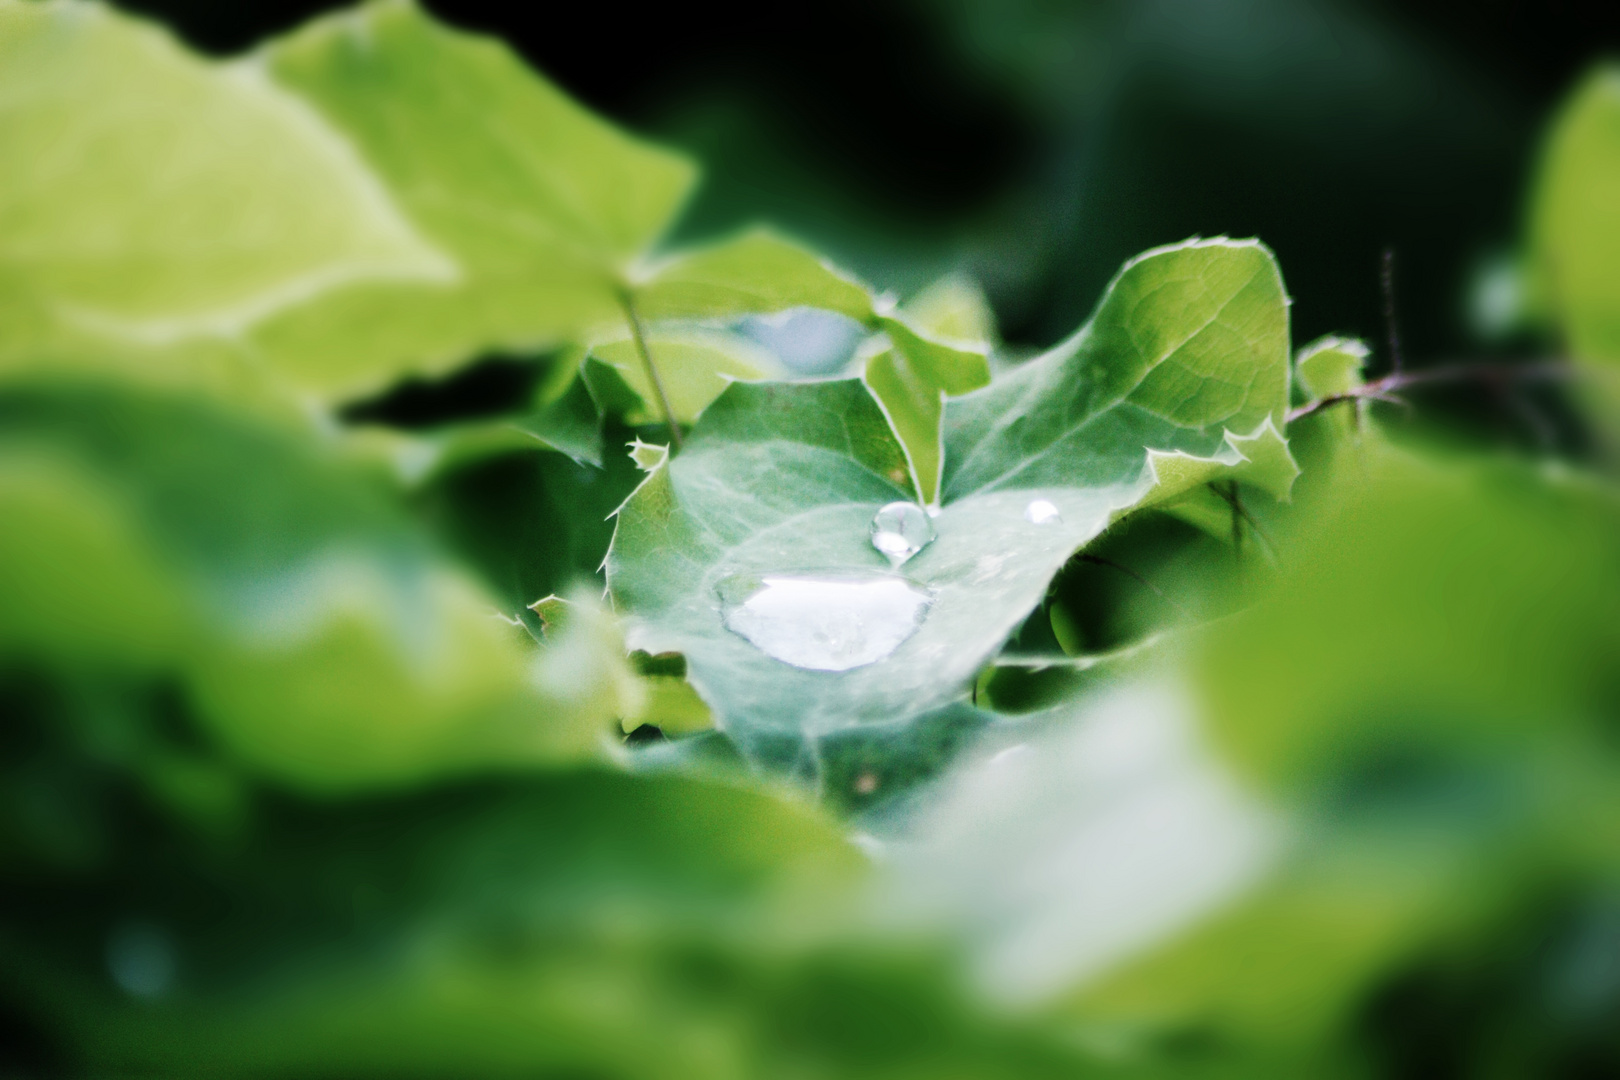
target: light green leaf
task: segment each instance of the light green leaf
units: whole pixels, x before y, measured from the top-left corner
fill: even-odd
[[[348,138],[422,231],[455,259],[460,275],[451,286],[415,289],[353,288],[268,326],[260,336],[265,346],[303,378],[329,384],[360,382],[403,368],[441,369],[484,347],[524,348],[578,338],[595,327],[623,324],[618,294],[629,264],[665,230],[694,181],[694,168],[684,160],[631,139],[589,114],[529,69],[500,42],[441,27],[404,0],[381,0],[352,13],[328,17],[271,46],[259,60],[274,80],[302,96]]]
[[[190,401],[83,387],[17,386],[0,395],[0,500],[6,522],[0,566],[0,638],[8,655],[28,657],[74,678],[105,670],[179,682],[205,728],[240,762],[289,784],[325,790],[396,785],[434,775],[588,757],[617,709],[623,663],[615,632],[596,618],[539,656],[484,592],[413,529],[384,487],[287,431],[243,421]]]
[[[767,230],[755,229],[718,245],[676,255],[648,269],[632,289],[637,309],[644,319],[706,318],[781,311],[795,307],[813,307],[840,313],[864,323],[872,319],[872,298],[867,289],[836,270],[808,250]]]
[[[769,351],[739,335],[695,327],[666,327],[647,331],[646,345],[668,392],[676,420],[689,425],[733,380],[754,380],[782,375],[780,366]],[[592,346],[590,358],[614,370],[639,400],[638,406],[625,411],[625,418],[632,424],[663,423],[661,408],[636,344],[628,336]]]
[[[1085,330],[992,386],[947,404],[944,505],[929,521],[938,537],[896,571],[870,541],[873,516],[884,503],[913,497],[903,450],[860,382],[734,384],[703,414],[680,456],[660,462],[621,510],[607,564],[609,585],[636,648],[685,654],[691,680],[715,711],[717,724],[755,753],[801,733],[820,738],[852,725],[900,721],[963,695],[981,669],[1038,602],[1063,562],[1121,514],[1220,477],[1241,477],[1284,495],[1295,471],[1275,423],[1285,405],[1288,375],[1286,302],[1271,256],[1257,244],[1210,240],[1153,251],[1127,264]]]
[[[163,31],[94,3],[0,1],[0,157],[8,163],[0,182],[0,273],[8,298],[0,366],[106,354],[150,364],[161,348],[199,337],[232,338],[266,317],[321,293],[366,282],[439,288],[458,277],[457,264],[403,212],[350,146],[303,101],[269,79],[256,63],[207,63],[188,54]]]
[[[712,713],[685,678],[686,660],[677,654],[654,656],[639,651],[631,655],[632,665],[640,677],[639,688],[642,692],[638,701],[629,705],[621,720],[622,731],[629,733],[644,725],[656,726],[665,736],[681,736],[712,729]]]
[[[944,494],[947,503],[965,493],[1058,485],[1097,486],[1134,480],[1141,469],[1143,447],[1207,457],[1221,450],[1228,432],[1249,437],[1268,420],[1281,431],[1287,404],[1289,347],[1286,299],[1274,259],[1258,241],[1194,240],[1145,253],[1129,262],[1115,278],[1097,311],[1080,331],[1047,354],[1017,368],[983,392],[947,406]]]
[[[960,348],[925,338],[899,318],[885,315],[878,319],[882,332],[866,345],[865,381],[883,408],[907,453],[923,502],[933,504],[937,499],[943,462],[941,427],[944,396],[964,394],[987,384],[991,377],[984,348]]]
[[[919,331],[933,338],[964,344],[988,345],[996,339],[995,316],[983,292],[972,279],[963,274],[951,274],[938,280],[907,301],[904,307],[907,321]]]
[[[1610,64],[1598,67],[1585,78],[1555,120],[1545,146],[1530,206],[1529,239],[1529,304],[1542,315],[1561,325],[1577,358],[1620,364],[1620,66]]]
[[[1295,358],[1295,378],[1308,401],[1347,393],[1363,384],[1362,373],[1370,351],[1363,341],[1328,335],[1300,349]]]

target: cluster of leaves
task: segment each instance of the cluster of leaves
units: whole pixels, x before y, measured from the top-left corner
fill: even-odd
[[[0,983],[19,1067],[160,1074],[1053,1075],[1355,1074],[1382,1062],[1612,1063],[1617,986],[1581,974],[1593,947],[1614,960],[1615,805],[1620,505],[1602,475],[1451,458],[1394,446],[1361,400],[1365,346],[1332,338],[1293,352],[1282,275],[1259,242],[1200,238],[1146,252],[1123,266],[1082,328],[1039,357],[1004,356],[982,297],[955,278],[899,305],[766,230],[685,252],[658,249],[697,177],[693,165],[594,119],[494,42],[450,30],[398,0],[324,19],[228,64],[198,60],[151,26],[77,0],[0,0],[0,358],[0,771]],[[1611,193],[1620,95],[1598,75],[1556,129],[1532,226],[1526,279],[1601,384],[1620,307]],[[839,671],[787,663],[729,625],[730,607],[771,578],[903,583],[926,607],[885,653]],[[922,508],[932,539],[898,568],[871,541],[874,514],[896,501]],[[1439,1045],[1404,1026],[1422,1008],[1464,1012]]]

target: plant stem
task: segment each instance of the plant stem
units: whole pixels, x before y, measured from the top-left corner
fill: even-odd
[[[661,410],[669,430],[674,448],[678,451],[682,446],[682,439],[671,402],[660,374],[651,355],[640,319],[635,309],[632,297],[628,289],[620,289],[619,299],[631,331],[632,337],[650,382],[656,392]]]

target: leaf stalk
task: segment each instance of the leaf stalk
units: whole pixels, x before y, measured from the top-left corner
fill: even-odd
[[[669,430],[673,446],[678,451],[682,446],[682,439],[671,401],[647,343],[643,327],[629,289],[620,288],[618,296],[631,332],[632,338],[649,380],[657,396],[662,413]]]

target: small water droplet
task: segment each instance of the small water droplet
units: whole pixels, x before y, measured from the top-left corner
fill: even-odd
[[[871,542],[876,549],[887,557],[894,566],[900,565],[915,555],[936,537],[935,530],[926,512],[917,504],[901,501],[885,505],[876,513],[871,524]]]
[[[894,576],[826,573],[740,575],[720,581],[716,591],[722,601],[724,625],[774,659],[808,670],[843,671],[880,661],[916,632],[933,600],[930,594],[910,581]]]
[[[1047,524],[1053,522],[1061,521],[1061,515],[1057,507],[1050,501],[1043,499],[1032,500],[1026,507],[1024,515],[1027,520],[1035,524]]]

